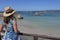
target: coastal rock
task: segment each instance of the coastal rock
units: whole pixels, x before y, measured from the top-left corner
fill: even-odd
[[[15,14],[14,16],[18,19],[23,19],[23,17],[19,14]]]

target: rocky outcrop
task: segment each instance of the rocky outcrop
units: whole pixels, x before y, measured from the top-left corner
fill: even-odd
[[[19,14],[15,14],[15,16],[14,14],[15,18],[19,19],[23,19],[23,17]]]

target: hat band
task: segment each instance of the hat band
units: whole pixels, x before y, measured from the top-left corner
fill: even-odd
[[[12,11],[6,12],[8,14],[14,11],[15,10],[10,10]]]

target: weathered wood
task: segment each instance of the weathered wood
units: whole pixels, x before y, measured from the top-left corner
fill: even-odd
[[[38,40],[38,38],[48,39],[53,40],[60,40],[60,38],[56,37],[46,36],[48,35],[43,35],[33,34],[23,33],[19,32],[21,33],[18,33],[18,35],[29,36],[33,36],[33,40]]]
[[[38,37],[37,36],[33,36],[33,38],[34,40],[38,40]]]
[[[60,40],[60,38],[56,37],[52,37],[50,36],[44,35],[32,34],[25,33],[21,33],[22,35],[29,36],[33,36],[34,40],[38,40],[38,38],[48,39],[55,40]],[[19,35],[20,35],[20,34],[19,33]]]
[[[0,40],[1,40],[1,32],[0,34]]]

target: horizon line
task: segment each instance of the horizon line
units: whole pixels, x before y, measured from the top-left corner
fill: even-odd
[[[15,10],[18,11],[51,11],[51,10]],[[53,11],[55,10],[52,10],[52,12]],[[3,10],[2,9],[2,11],[3,11]]]

